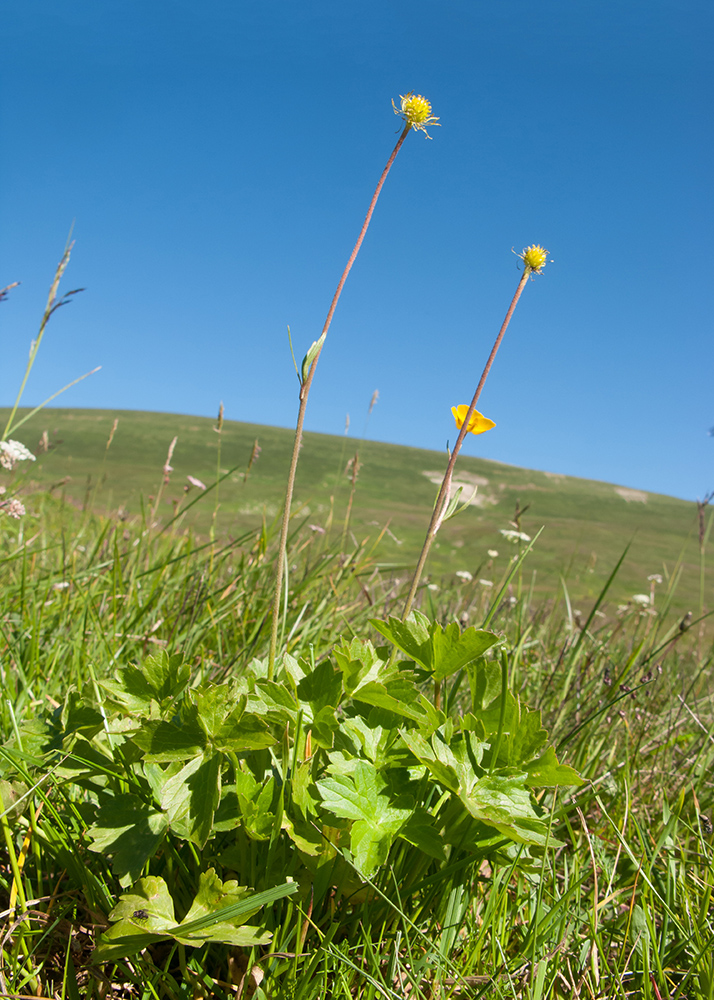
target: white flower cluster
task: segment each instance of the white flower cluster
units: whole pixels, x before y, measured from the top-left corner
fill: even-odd
[[[507,540],[515,544],[520,541],[527,542],[531,542],[531,537],[523,532],[507,529],[500,529],[500,534]]]
[[[0,441],[0,466],[8,470],[12,470],[18,462],[26,460],[36,461],[35,456],[21,443],[15,440]]]
[[[11,499],[6,501],[0,501],[0,512],[8,515],[9,517],[17,519],[21,518],[25,513],[25,507],[19,500]]]
[[[650,594],[634,594],[631,599],[633,603],[641,607],[648,607],[652,604]]]

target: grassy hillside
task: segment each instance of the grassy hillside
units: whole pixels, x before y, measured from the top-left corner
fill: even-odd
[[[479,488],[471,507],[443,528],[429,567],[432,579],[466,569],[477,579],[498,580],[515,548],[498,531],[511,528],[516,504],[528,508],[521,521],[521,530],[533,536],[541,527],[545,529],[527,563],[527,586],[535,573],[535,594],[557,594],[563,576],[575,605],[595,596],[627,544],[631,546],[611,595],[614,603],[649,590],[648,576],[660,572],[666,580],[682,566],[673,607],[697,612],[699,604],[699,559],[695,504],[666,496],[623,489],[610,484],[527,470],[494,462],[460,457],[456,477]],[[226,421],[219,441],[212,419],[163,413],[53,409],[36,415],[16,435],[38,454],[38,461],[27,470],[23,490],[43,486],[79,505],[106,512],[124,511],[134,516],[157,495],[170,442],[177,436],[170,481],[163,491],[157,517],[166,522],[200,491],[193,487],[185,494],[188,474],[210,485],[216,482],[216,469],[233,472],[219,485],[218,531],[228,536],[275,517],[280,507],[293,435],[291,430]],[[350,526],[357,539],[375,539],[387,528],[375,553],[383,568],[405,576],[417,556],[437,487],[430,480],[442,476],[446,457],[437,452],[367,441],[359,446],[359,469]],[[338,436],[306,434],[298,473],[297,498],[304,506],[298,516],[337,535],[343,530],[351,483],[344,471],[358,444]],[[215,506],[216,492],[211,491],[190,509],[176,527],[208,532]],[[261,450],[246,480],[245,473],[256,440]],[[106,444],[115,418],[119,422],[110,447]],[[44,452],[40,443],[45,432],[50,449]],[[500,552],[493,560],[488,549]]]

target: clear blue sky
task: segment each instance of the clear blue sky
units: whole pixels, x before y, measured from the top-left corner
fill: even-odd
[[[95,364],[103,369],[57,401],[63,406],[147,409],[213,415],[223,399],[228,419],[294,426],[298,390],[285,331],[289,323],[298,355],[315,339],[399,126],[389,102],[410,90],[428,96],[443,127],[407,136],[343,295],[318,371],[307,417],[307,429],[340,434],[348,411],[359,438],[373,389],[381,393],[367,432],[376,439],[438,449],[456,437],[449,407],[469,400],[520,273],[511,249],[542,242],[556,261],[526,289],[480,403],[497,428],[468,442],[468,452],[509,463],[694,498],[714,488],[712,286],[712,50],[714,15],[711,0],[473,0],[413,1],[243,0],[11,0],[3,6],[0,196],[0,285],[22,280],[0,312],[0,403],[12,401],[71,220],[77,245],[63,287],[88,289],[53,318],[25,399],[32,405]]]

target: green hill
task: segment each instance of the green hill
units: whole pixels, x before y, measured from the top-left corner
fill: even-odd
[[[535,594],[556,596],[564,575],[573,602],[585,602],[596,595],[627,544],[632,545],[611,594],[612,602],[624,601],[649,589],[648,576],[659,573],[667,580],[681,563],[681,575],[673,607],[696,612],[699,606],[699,559],[695,504],[663,495],[648,494],[604,483],[534,471],[464,456],[458,460],[456,479],[479,487],[470,508],[443,527],[428,569],[432,577],[467,569],[477,579],[498,580],[516,549],[499,531],[511,528],[516,504],[526,509],[520,528],[530,536],[545,528],[525,567],[529,587],[535,570]],[[42,487],[80,506],[91,506],[98,512],[136,514],[157,495],[170,442],[177,436],[169,482],[164,488],[157,516],[164,522],[201,491],[193,487],[185,494],[189,474],[210,486],[217,478],[219,438],[212,419],[174,414],[119,411],[48,409],[35,416],[16,433],[39,457],[25,473],[23,492]],[[381,538],[375,560],[386,570],[405,577],[419,551],[439,481],[445,465],[445,455],[431,451],[368,441],[359,446],[359,469],[350,528],[357,540]],[[234,471],[219,485],[218,531],[233,536],[266,518],[270,522],[279,512],[293,437],[291,430],[226,421],[221,436],[220,469]],[[334,436],[307,433],[300,460],[296,497],[304,506],[298,517],[319,528],[327,527],[332,512],[332,538],[341,533],[351,486],[344,469],[357,448],[355,441]],[[177,526],[207,533],[216,501],[212,491],[191,508]],[[261,450],[246,480],[245,473],[256,440]],[[115,418],[119,422],[110,447],[106,444]]]

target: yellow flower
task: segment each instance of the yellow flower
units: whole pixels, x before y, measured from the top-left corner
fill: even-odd
[[[522,254],[517,254],[523,261],[529,271],[541,274],[543,269],[546,264],[549,251],[538,245],[531,245],[523,250]]]
[[[474,410],[469,420],[468,431],[474,434],[480,434],[496,426],[495,422],[486,417],[478,411]],[[462,404],[457,407],[451,408],[456,424],[457,428],[461,428],[468,412],[470,406]]]
[[[410,128],[423,131],[427,137],[431,138],[426,131],[426,126],[437,125],[439,120],[431,114],[432,108],[430,102],[422,96],[410,92],[406,95],[400,95],[401,101],[401,107],[397,108],[393,100],[392,103],[395,114],[400,115]]]

